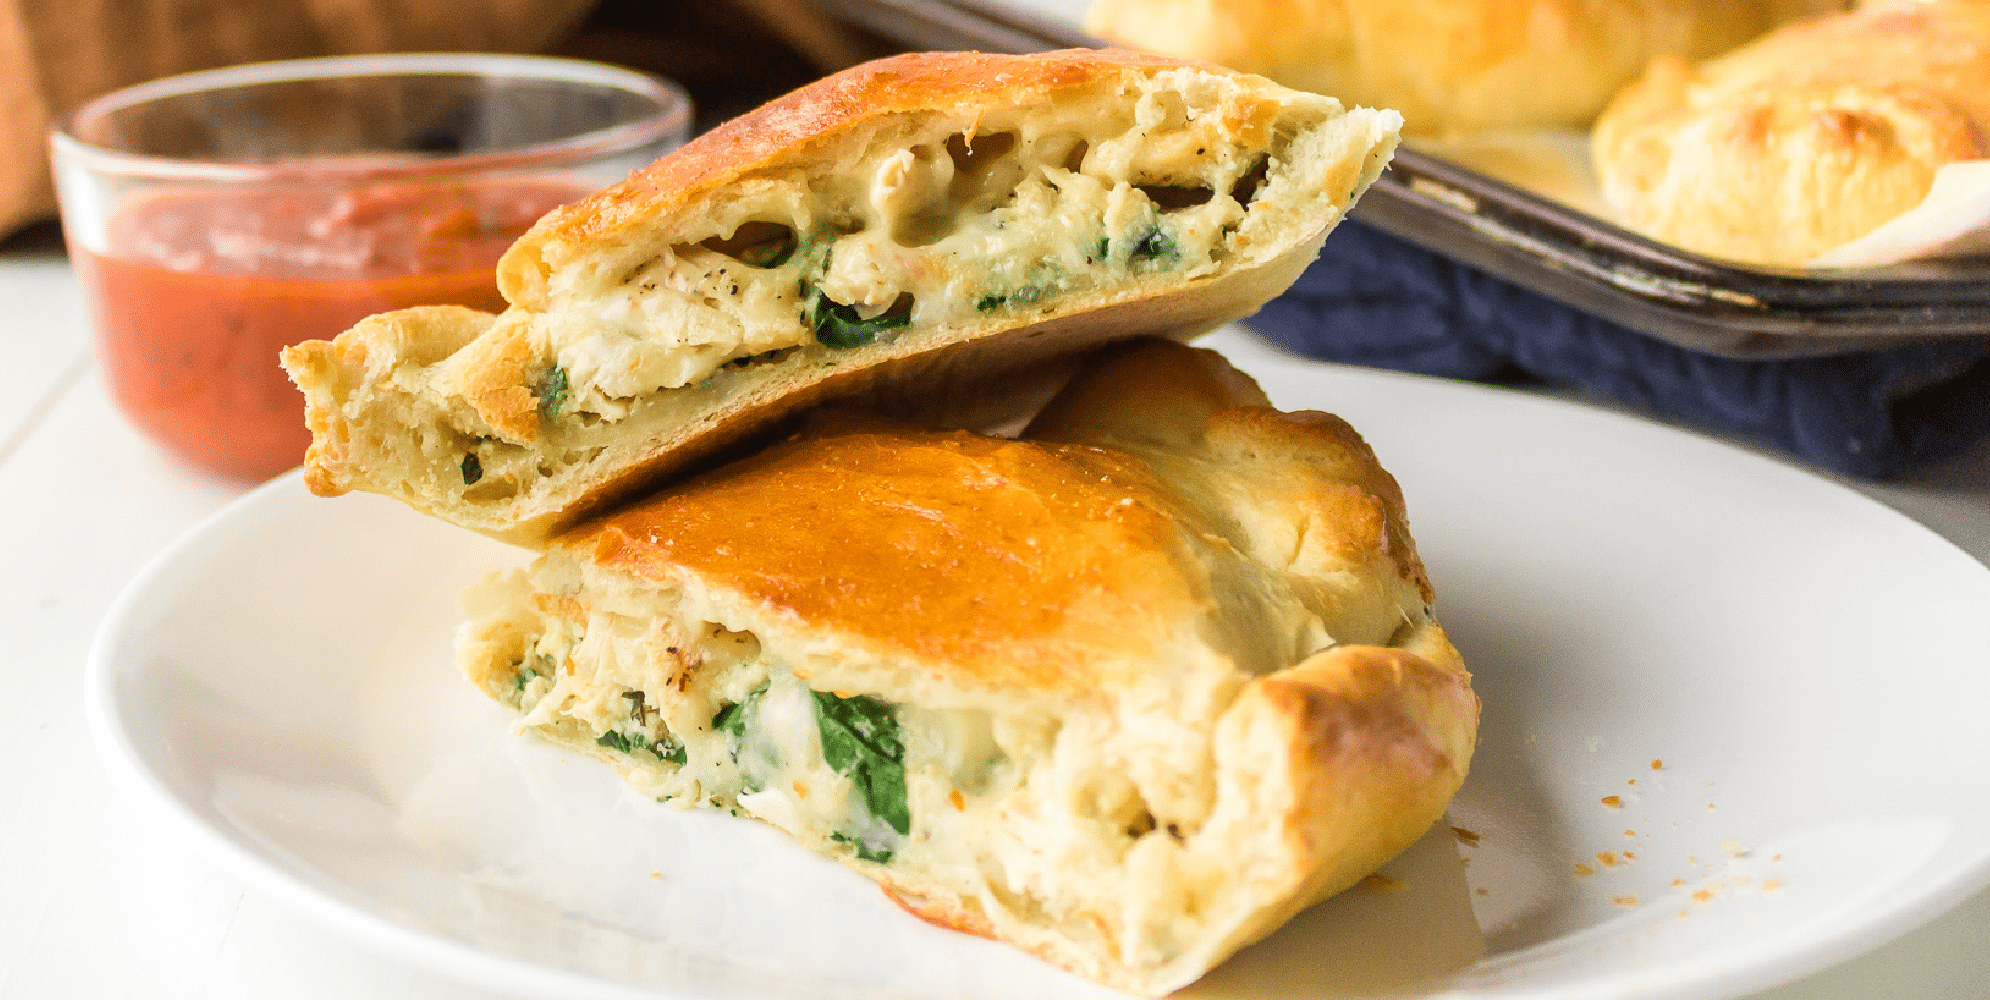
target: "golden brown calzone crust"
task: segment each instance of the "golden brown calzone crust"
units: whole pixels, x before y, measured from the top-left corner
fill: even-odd
[[[1336,417],[1271,410],[1259,389],[1210,352],[1145,340],[1093,361],[1021,441],[911,428],[869,417],[831,417],[754,457],[700,476],[561,538],[538,565],[475,596],[460,655],[468,676],[538,734],[616,765],[644,793],[752,814],[878,881],[905,909],[941,925],[999,939],[1101,982],[1152,995],[1177,989],[1310,904],[1348,887],[1419,837],[1441,814],[1469,768],[1479,711],[1466,671],[1437,621],[1396,484],[1357,435]],[[807,731],[808,705],[847,699],[888,705],[902,734],[905,825],[881,828]]]
[[[376,491],[492,537],[533,545],[825,397],[941,400],[1054,358],[1137,333],[1187,338],[1248,314],[1289,285],[1392,152],[1398,119],[1225,70],[1117,51],[1072,50],[1024,57],[924,52],[863,65],[798,91],[715,131],[596,196],[548,214],[501,261],[498,280],[512,306],[472,341],[444,355],[403,335],[433,322],[451,345],[467,318],[420,309],[368,320],[333,345],[305,344],[284,356],[322,439],[307,460],[314,489]],[[361,343],[408,346],[399,357]]]
[[[1678,59],[1656,59],[1641,79],[1617,97],[1594,128],[1594,156],[1606,200],[1625,224],[1663,241],[1710,255],[1763,264],[1798,265],[1862,236],[1921,202],[1941,164],[1986,156],[1984,126],[1990,122],[1990,5],[1970,0],[1894,0],[1840,15],[1796,22],[1727,55],[1695,66]]]
[[[1490,130],[1586,127],[1613,95],[1659,53],[1698,58],[1723,52],[1797,15],[1843,9],[1843,0],[1377,0],[1094,0],[1085,18],[1089,31],[1119,44],[1182,58],[1207,60],[1354,103],[1395,108],[1405,116],[1405,135],[1431,137]]]

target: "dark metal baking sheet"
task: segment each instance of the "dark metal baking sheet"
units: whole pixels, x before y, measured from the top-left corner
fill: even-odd
[[[1426,153],[1405,147],[1354,209],[1354,217],[1435,252],[1678,346],[1719,356],[1768,358],[1828,355],[1960,338],[1990,338],[1990,260],[1939,261],[1854,269],[1764,269],[1737,265],[1659,244],[1602,220]],[[1105,44],[1069,24],[993,0],[813,0],[818,8],[912,48],[1021,52]]]

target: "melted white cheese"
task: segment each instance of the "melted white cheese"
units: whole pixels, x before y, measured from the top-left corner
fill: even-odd
[[[703,225],[629,275],[554,275],[560,307],[536,318],[557,364],[567,370],[576,408],[613,419],[625,416],[635,397],[699,383],[729,361],[814,343],[810,306],[817,293],[868,320],[910,299],[912,326],[973,323],[1009,315],[1054,313],[1060,298],[1153,274],[1192,276],[1218,269],[1232,252],[1231,239],[1247,213],[1249,173],[1264,166],[1266,138],[1224,123],[1226,95],[1194,70],[1157,73],[1135,101],[1106,87],[1024,107],[987,110],[977,116],[910,114],[860,126],[824,153],[836,162],[813,173],[790,172],[745,179],[705,207]],[[755,266],[708,247],[711,240],[731,240],[745,223],[779,223],[796,237],[793,255],[773,266]],[[1332,102],[1303,96],[1296,116],[1315,121],[1332,113]]]

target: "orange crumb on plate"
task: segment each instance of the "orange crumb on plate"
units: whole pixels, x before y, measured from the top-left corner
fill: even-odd
[[[1577,876],[1589,876],[1595,874],[1595,869],[1586,864],[1579,863],[1574,866]]]
[[[1615,795],[1601,797],[1601,804],[1607,807],[1615,809],[1621,807],[1622,801],[1620,797]]]
[[[1451,826],[1450,830],[1460,842],[1469,846],[1476,846],[1481,838],[1480,834],[1469,829],[1457,826]]]

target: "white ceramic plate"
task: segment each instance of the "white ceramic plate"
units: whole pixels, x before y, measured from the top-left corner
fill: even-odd
[[[1281,406],[1334,409],[1362,429],[1402,482],[1444,619],[1475,673],[1484,705],[1482,747],[1448,821],[1367,886],[1316,908],[1194,987],[1191,995],[1709,998],[1741,995],[1828,965],[1926,921],[1990,881],[1990,571],[1922,528],[1853,492],[1721,443],[1597,409],[1445,382],[1254,356],[1249,364]],[[250,495],[174,546],[137,578],[106,620],[89,665],[92,719],[114,771],[183,818],[224,864],[327,924],[444,972],[509,992],[575,996],[1035,997],[1112,995],[999,946],[920,925],[851,873],[801,853],[771,830],[723,816],[679,813],[624,793],[605,769],[510,735],[499,710],[455,676],[450,653],[455,591],[520,554],[369,497],[312,499],[292,476]]]

